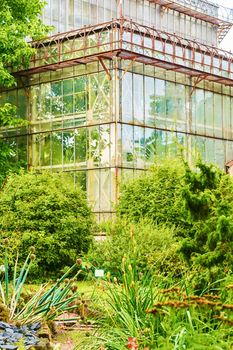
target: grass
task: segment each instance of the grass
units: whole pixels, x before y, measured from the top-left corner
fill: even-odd
[[[86,336],[86,334],[84,331],[70,330],[72,331],[67,331],[63,333],[58,334],[55,338],[54,341],[56,345],[56,343],[61,344],[66,344],[70,341],[71,341],[73,346],[79,347]]]

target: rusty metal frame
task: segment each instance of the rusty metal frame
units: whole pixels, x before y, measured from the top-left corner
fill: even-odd
[[[197,77],[196,78],[194,83],[190,92],[190,95],[192,95],[195,90],[200,82],[206,79],[208,75],[209,74],[204,74],[202,75],[201,75]]]
[[[109,78],[109,80],[112,80],[112,77],[110,73],[103,60],[102,57],[98,57],[98,59],[107,75]]]
[[[109,77],[111,76],[104,62],[106,60],[111,60],[115,57],[161,68],[185,74],[194,77],[203,77],[204,74],[206,80],[231,86],[233,86],[233,54],[226,51],[190,40],[185,39],[179,36],[152,28],[121,17],[121,18],[97,25],[89,26],[73,31],[58,34],[40,41],[34,42],[32,44],[36,51],[29,68],[13,73],[17,76],[23,76],[70,67],[80,64],[86,64],[98,61],[103,67],[106,73]]]
[[[197,0],[195,4],[189,0],[149,0],[149,2],[157,4],[161,6],[162,14],[166,10],[173,10],[178,12],[212,24],[213,25],[217,26],[218,30],[218,40],[219,44],[222,41],[233,25],[233,13],[230,8],[227,8],[220,5],[216,5],[212,3],[200,0]],[[214,6],[219,11],[215,14],[208,12],[208,6]],[[202,7],[204,3],[206,5],[206,9]]]
[[[220,26],[225,24],[229,24],[233,25],[233,14],[231,11],[231,9],[226,7],[209,2],[210,1],[197,0],[195,4],[190,0],[150,0],[148,1],[159,5],[168,9],[174,10],[181,13],[185,14],[198,19],[205,21],[214,25]],[[214,7],[219,10],[215,13],[208,11],[208,7]],[[204,4],[207,7],[203,7]]]

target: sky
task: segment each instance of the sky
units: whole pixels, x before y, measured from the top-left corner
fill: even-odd
[[[233,28],[232,28],[224,39],[220,46],[225,50],[233,52]],[[231,8],[233,9],[233,0],[215,0],[211,2],[219,3],[218,4],[226,7]]]

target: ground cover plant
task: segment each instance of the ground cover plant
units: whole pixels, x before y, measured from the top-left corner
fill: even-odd
[[[92,228],[94,221],[84,193],[78,185],[74,190],[74,185],[70,176],[63,174],[46,173],[38,174],[33,172],[31,173],[23,173],[10,176],[0,195],[0,235],[1,239],[8,238],[11,249],[11,254],[15,254],[17,250],[21,251],[20,261],[25,258],[25,254],[31,246],[35,246],[37,257],[30,270],[30,276],[36,278],[54,277],[60,274],[62,270],[74,263],[78,255],[88,250],[89,245],[92,240]]]

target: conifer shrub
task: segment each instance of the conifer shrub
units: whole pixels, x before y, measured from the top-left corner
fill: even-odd
[[[46,172],[40,174],[32,172],[28,173],[23,172],[18,175],[12,174],[9,178],[0,195],[0,230],[1,238],[9,238],[12,255],[17,250],[28,252],[29,247],[34,246],[36,251],[36,259],[31,269],[31,276],[37,278],[54,277],[62,270],[74,263],[78,255],[87,252],[89,246],[92,240],[92,233],[93,217],[90,209],[87,203],[86,196],[82,189],[78,185],[75,189],[71,177],[67,174],[62,174]],[[22,259],[26,258],[22,254]]]

